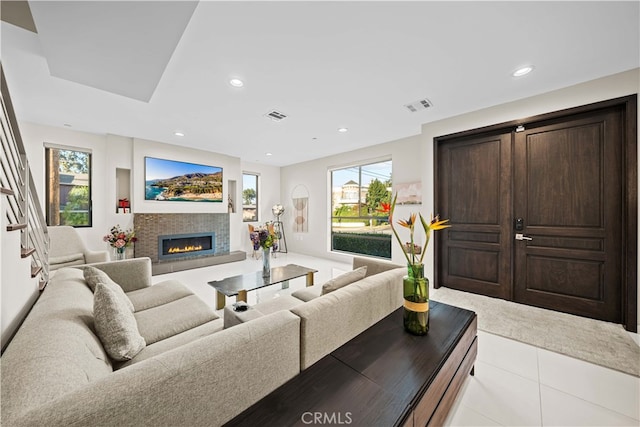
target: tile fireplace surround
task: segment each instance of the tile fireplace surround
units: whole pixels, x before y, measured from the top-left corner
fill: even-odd
[[[134,215],[134,224],[137,240],[134,251],[136,257],[149,257],[152,262],[153,275],[160,274],[217,264],[242,260],[246,258],[246,253],[241,251],[230,252],[230,239],[229,214],[225,213],[139,213]],[[158,236],[187,234],[192,233],[206,233],[215,232],[215,246],[213,255],[188,255],[181,259],[159,260],[158,251]]]

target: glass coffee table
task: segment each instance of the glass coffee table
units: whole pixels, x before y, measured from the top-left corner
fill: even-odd
[[[306,287],[314,285],[314,274],[317,270],[293,264],[289,264],[285,266],[272,268],[271,273],[269,277],[262,277],[262,271],[241,275],[229,277],[221,280],[211,281],[207,283],[217,291],[216,305],[216,309],[220,309],[224,308],[226,301],[225,297],[236,296],[236,301],[247,301],[247,292],[253,290],[272,285],[282,283],[282,288],[285,289],[289,287],[289,280],[300,277],[306,276]]]

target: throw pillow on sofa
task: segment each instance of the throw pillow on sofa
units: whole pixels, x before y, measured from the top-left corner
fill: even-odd
[[[343,274],[326,282],[322,287],[322,291],[321,295],[324,295],[343,287],[350,284],[360,280],[364,278],[367,270],[367,266],[363,266],[356,269]]]
[[[91,266],[83,267],[83,272],[84,278],[87,284],[94,293],[96,288],[97,283],[101,283],[110,288],[116,293],[129,308],[131,312],[135,311],[133,304],[127,296],[121,286],[115,282],[103,271]]]
[[[94,323],[96,332],[108,355],[113,359],[119,361],[129,360],[136,356],[146,345],[144,338],[140,335],[135,317],[129,308],[112,288],[103,283],[99,282],[95,286],[93,307],[94,315]]]

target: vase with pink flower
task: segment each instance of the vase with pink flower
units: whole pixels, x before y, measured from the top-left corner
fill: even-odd
[[[109,243],[113,250],[113,260],[122,260],[126,259],[126,249],[138,240],[135,236],[135,231],[131,229],[123,230],[118,224],[117,226],[112,227],[109,233],[103,237],[104,241]]]

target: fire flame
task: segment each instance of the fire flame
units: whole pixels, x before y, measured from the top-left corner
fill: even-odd
[[[192,246],[185,246],[181,248],[169,248],[168,251],[169,254],[180,253],[196,251],[200,251],[204,248],[200,245],[196,246],[190,245]]]

